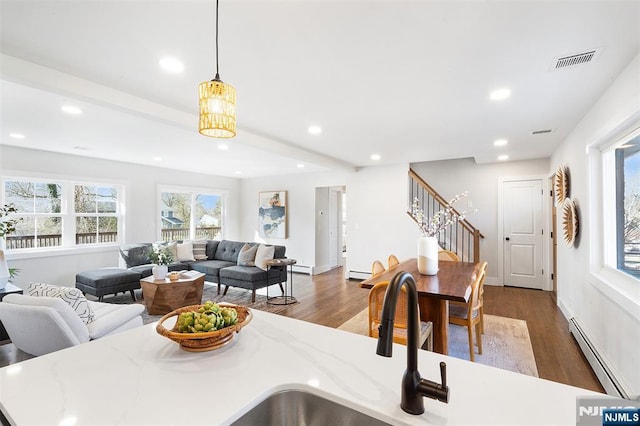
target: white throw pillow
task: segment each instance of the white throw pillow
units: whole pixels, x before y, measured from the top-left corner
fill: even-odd
[[[245,243],[240,252],[238,256],[237,265],[242,266],[255,266],[255,259],[258,246],[257,244],[252,245]]]
[[[83,322],[87,324],[93,321],[95,316],[87,300],[79,289],[67,287],[57,286],[40,283],[31,282],[28,287],[27,291],[28,295],[40,297],[56,297],[61,299],[69,305],[76,313]]]
[[[185,242],[177,244],[177,261],[184,262],[195,261],[193,254],[193,241],[185,241]]]
[[[255,266],[265,271],[267,271],[269,267],[266,265],[266,261],[274,259],[275,246],[268,246],[260,244],[257,250],[255,260]]]

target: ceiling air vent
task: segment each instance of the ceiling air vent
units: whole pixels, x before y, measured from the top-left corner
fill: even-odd
[[[602,49],[594,49],[591,50],[566,56],[558,57],[554,59],[551,66],[551,70],[558,70],[572,67],[595,61],[599,55]]]
[[[552,129],[542,129],[544,130],[540,130],[532,131],[532,135],[547,134],[552,132]]]

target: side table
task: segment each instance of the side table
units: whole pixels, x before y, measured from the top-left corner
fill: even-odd
[[[283,295],[281,296],[269,297],[268,292],[268,285],[267,288],[267,303],[275,305],[286,305],[296,303],[297,301],[293,295],[293,265],[298,262],[294,259],[284,258],[282,259],[274,259],[266,261],[266,265],[271,266],[285,266],[285,270],[288,265],[289,267],[290,271],[290,277],[288,281],[289,287],[289,296],[287,293],[287,282],[285,282]]]
[[[23,290],[20,288],[10,283],[6,283],[5,287],[0,290],[0,301],[8,294],[16,293],[23,294]],[[9,338],[8,333],[0,321],[0,341],[8,340]]]

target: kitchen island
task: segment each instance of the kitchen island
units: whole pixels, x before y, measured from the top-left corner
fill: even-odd
[[[419,370],[424,378],[440,382],[439,362],[446,361],[450,396],[449,405],[425,398],[425,414],[416,416],[405,413],[400,407],[400,383],[406,364],[406,347],[394,344],[393,358],[376,356],[376,339],[255,310],[254,319],[226,346],[215,351],[195,353],[184,351],[175,343],[155,333],[155,323],[115,335],[12,365],[0,369],[0,409],[11,424],[22,425],[228,425],[274,391],[289,389],[308,390],[391,424],[439,425],[486,424],[533,425],[576,424],[576,397],[581,396],[603,396],[594,392],[477,364],[431,352],[419,351]]]

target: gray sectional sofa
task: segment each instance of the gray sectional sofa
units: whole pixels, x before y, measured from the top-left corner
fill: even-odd
[[[206,259],[189,262],[175,262],[168,265],[169,271],[184,270],[195,270],[205,274],[205,281],[218,284],[218,295],[220,291],[220,286],[225,286],[224,295],[230,287],[239,287],[252,291],[252,302],[255,302],[255,294],[257,289],[275,284],[279,284],[281,291],[283,282],[287,281],[286,268],[282,266],[271,267],[267,272],[255,266],[238,266],[238,256],[245,242],[207,240],[206,249]],[[85,292],[101,298],[105,294],[110,294],[119,291],[131,291],[140,287],[139,280],[152,274],[153,265],[149,259],[149,254],[153,247],[153,243],[139,243],[121,246],[120,251],[120,268],[110,268],[76,274],[76,287]],[[274,258],[285,258],[286,247],[275,245]]]

